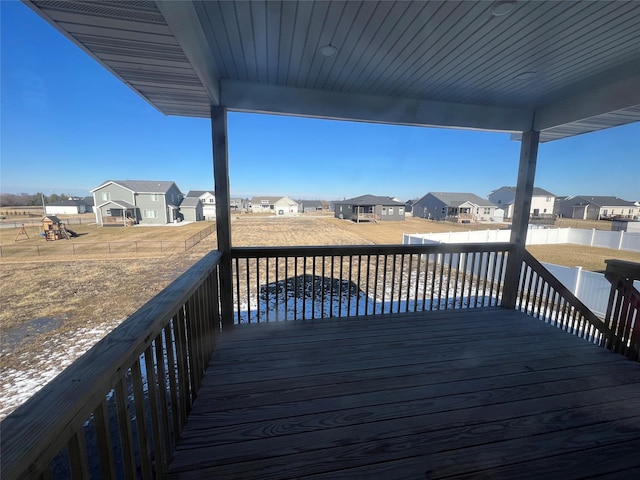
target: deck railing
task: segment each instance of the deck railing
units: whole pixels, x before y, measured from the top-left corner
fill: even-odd
[[[607,265],[605,276],[612,284],[605,320],[606,324],[615,335],[610,347],[614,351],[622,354],[633,360],[640,360],[640,292],[634,287],[634,281],[640,280],[640,263],[636,263],[617,260],[606,260]]]
[[[211,252],[135,313],[1,423],[2,479],[39,478],[149,478],[162,477],[197,392],[220,329],[218,278],[219,252]]]
[[[479,244],[433,245],[378,245],[311,247],[276,247],[232,248],[235,323],[343,317],[500,305],[502,279],[511,245],[507,243]]]
[[[189,413],[220,330],[219,252],[211,252],[122,324],[2,422],[2,479],[66,477],[141,478],[162,477]],[[232,248],[234,315],[235,323],[359,316],[501,305],[508,258],[516,252],[514,245],[507,243],[477,244],[387,245]],[[637,359],[640,342],[638,320],[639,294],[629,283],[634,277],[611,261],[612,271],[618,266],[607,324],[600,320],[533,257],[524,250],[517,291],[516,308],[578,336]]]
[[[603,322],[566,287],[537,260],[526,249],[523,253],[523,258],[516,300],[516,308],[534,317],[563,329],[579,337],[584,338],[601,346],[606,346],[611,339],[611,332]]]

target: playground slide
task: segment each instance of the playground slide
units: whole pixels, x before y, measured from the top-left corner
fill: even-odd
[[[65,228],[66,232],[68,233],[70,237],[78,237],[78,234],[74,231],[68,228]]]

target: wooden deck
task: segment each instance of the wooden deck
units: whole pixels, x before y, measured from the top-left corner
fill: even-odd
[[[322,478],[326,479],[547,478],[640,478],[640,365],[516,311],[488,308],[347,319],[331,319],[241,326],[222,334],[170,467],[170,478]]]

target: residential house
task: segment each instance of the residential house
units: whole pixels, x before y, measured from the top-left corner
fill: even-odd
[[[270,213],[276,215],[287,215],[299,213],[299,207],[298,203],[288,197],[266,196],[260,197],[253,197],[250,202],[250,209],[252,213]]]
[[[87,196],[86,196],[81,199],[85,204],[85,213],[94,213],[94,197],[91,195]]]
[[[300,210],[304,213],[308,213],[321,212],[328,209],[328,202],[323,201],[319,200],[299,200],[297,204],[301,205]]]
[[[421,198],[413,203],[412,208],[414,217],[418,217],[436,220],[445,220],[469,223],[481,221],[494,221],[496,214],[497,206],[490,201],[482,198],[472,193],[464,192],[429,192]]]
[[[215,192],[209,191],[191,190],[186,194],[185,198],[199,198],[202,204],[203,215],[205,220],[215,220],[216,216],[216,209]]]
[[[541,188],[534,187],[531,202],[530,217],[548,217],[552,218],[554,213],[555,195]],[[503,186],[492,192],[488,197],[491,202],[504,209],[506,218],[513,218],[516,187]]]
[[[204,207],[202,201],[199,197],[195,196],[187,197],[183,198],[180,204],[180,209],[181,219],[185,221],[199,221],[203,220],[207,217],[204,212]]]
[[[633,202],[621,199],[614,196],[596,196],[580,195],[578,196],[568,197],[559,202],[554,212],[558,215],[567,218],[600,220],[598,219],[610,219],[617,218],[636,219],[640,217],[640,207]]]
[[[71,214],[81,214],[86,213],[86,205],[85,200],[69,199],[67,200],[62,200],[50,203],[45,206],[45,213],[48,215]]]
[[[122,225],[126,223],[153,224],[164,224],[171,223],[180,218],[179,205],[182,200],[182,194],[174,182],[170,181],[110,180],[91,190],[95,205],[96,222],[100,225]]]
[[[334,217],[339,218],[349,219],[356,222],[367,221],[405,221],[405,204],[396,198],[366,194],[361,196],[341,201],[334,202]]]
[[[248,201],[242,198],[230,198],[230,211],[233,213],[237,213],[246,212],[248,209]]]

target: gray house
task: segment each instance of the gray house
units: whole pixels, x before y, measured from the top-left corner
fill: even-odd
[[[561,217],[579,219],[593,219],[591,220],[622,218],[623,219],[636,219],[640,217],[640,207],[630,201],[624,200],[614,196],[588,196],[576,196],[563,198],[557,202],[555,213]]]
[[[196,196],[188,196],[181,200],[183,201],[180,204],[180,212],[182,220],[187,221],[200,221],[205,219],[203,204],[200,198]]]
[[[395,198],[383,196],[377,196],[368,194],[357,197],[340,201],[334,202],[334,216],[337,218],[354,220],[355,222],[368,221],[405,221],[405,207],[404,203]]]
[[[173,181],[110,180],[91,190],[94,198],[96,221],[99,225],[120,225],[136,223],[141,224],[164,224],[171,223],[180,218],[179,205],[182,200],[182,194]]]
[[[490,201],[482,198],[472,193],[464,192],[430,192],[412,204],[412,209],[414,217],[426,218],[436,220],[447,220],[462,223],[466,223],[482,221],[493,221],[496,213],[497,206]]]
[[[203,218],[207,220],[215,220],[216,216],[216,212],[215,191],[208,191],[190,190],[185,196],[185,198],[199,198],[202,204],[202,208]],[[183,202],[181,206],[184,204]]]

